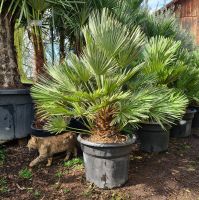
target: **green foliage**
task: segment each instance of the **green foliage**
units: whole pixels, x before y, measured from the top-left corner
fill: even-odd
[[[0,194],[3,193],[8,192],[7,180],[4,178],[0,178]]]
[[[182,28],[179,22],[172,9],[168,10],[164,10],[164,12],[154,13],[150,13],[149,11],[145,11],[143,15],[143,20],[139,23],[145,33],[148,37],[149,38],[158,36],[162,36],[164,37],[173,39],[175,41],[181,41],[183,48],[185,48],[189,50],[193,50],[195,47],[193,37],[189,32],[183,29]]]
[[[153,81],[152,85],[160,86],[164,85],[170,88],[174,88],[184,94],[188,99],[190,104],[199,102],[199,94],[198,90],[199,86],[199,70],[197,67],[197,52],[189,52],[185,49],[182,48],[181,42],[177,42],[172,39],[168,38],[160,37],[156,37],[150,39],[148,43],[145,47],[143,55],[144,65],[145,66],[144,71],[144,76],[153,77]]]
[[[63,175],[64,174],[60,171],[57,171],[55,175],[56,177],[61,178]]]
[[[67,188],[66,188],[62,190],[65,192],[63,193],[67,194],[71,192],[71,189]]]
[[[69,38],[70,43],[70,47],[73,48],[78,56],[82,51],[82,49],[85,43],[84,40],[84,36],[82,32],[83,27],[88,24],[89,15],[95,10],[97,10],[101,12],[103,8],[108,8],[111,10],[117,7],[117,0],[78,0],[71,3],[70,6],[65,6],[63,10],[58,7],[58,9],[55,8],[54,18],[56,23],[55,24],[57,30],[63,29],[61,30],[63,30],[66,37]]]
[[[199,103],[199,89],[198,91],[199,85],[199,68],[193,67],[190,66],[190,67],[187,66],[186,70],[184,72],[179,78],[176,82],[175,87],[184,92],[188,98],[190,102],[191,105],[198,105]]]
[[[44,118],[52,118],[60,117],[64,119],[73,117],[78,118],[87,119],[87,124],[91,133],[102,131],[113,132],[119,132],[129,123],[133,126],[137,126],[138,123],[144,120],[154,120],[160,123],[170,123],[174,120],[180,118],[184,111],[187,101],[184,96],[173,91],[168,91],[146,87],[131,91],[123,89],[127,82],[145,69],[147,62],[137,65],[135,61],[139,60],[145,42],[145,38],[139,27],[134,26],[130,29],[125,25],[118,21],[116,16],[109,13],[107,9],[103,9],[102,13],[97,12],[92,14],[89,19],[88,26],[84,27],[83,32],[86,45],[80,58],[73,54],[70,55],[68,61],[59,66],[47,67],[48,78],[41,76],[39,81],[32,89],[32,95],[36,103],[39,114]],[[173,58],[167,51],[168,46],[164,46],[163,50],[159,49],[156,51],[161,51],[161,55],[166,52],[163,58],[168,66]],[[62,123],[56,123],[56,128],[51,122],[51,130],[58,132],[63,130]],[[165,98],[165,101],[158,99],[157,103],[161,102],[160,108],[155,108],[154,103],[158,96]],[[177,49],[180,44],[176,43],[171,50],[171,53]],[[171,108],[162,107],[168,103]],[[172,105],[177,106],[176,111]]]
[[[24,32],[24,28],[19,27],[18,28],[16,24],[15,28],[14,37],[14,41],[17,54],[17,59],[18,67],[21,79],[26,80],[27,78],[25,73],[23,69],[23,52],[22,54],[23,46]]]
[[[75,158],[66,162],[64,162],[64,167],[71,168],[75,167],[76,166],[82,165],[83,164],[83,160],[79,158]]]
[[[54,7],[61,7],[70,6],[70,2],[63,0],[20,0],[14,1],[16,0],[12,0],[8,3],[7,4],[6,0],[1,0],[0,9],[0,13],[3,11],[5,11],[11,15],[17,17],[19,21],[20,22],[25,19],[28,23],[31,20],[41,20],[43,16],[43,13],[48,9]]]
[[[6,158],[6,154],[5,150],[1,145],[0,148],[0,166],[4,164]]]
[[[179,55],[178,55],[180,50],[181,44],[179,41],[177,42],[169,38],[159,37],[154,37],[156,38],[151,38],[146,46],[143,55],[145,64],[144,65],[146,66],[144,70],[145,74],[153,74],[157,77],[156,78],[157,85],[165,85],[169,86],[173,84],[185,70],[186,68],[184,62],[178,59]]]
[[[118,3],[116,7],[112,11],[117,18],[117,20],[124,24],[130,29],[136,25],[136,26],[141,24],[146,18],[146,13],[148,13],[148,11],[146,10],[141,6],[143,2],[143,0],[128,0],[124,1],[118,1]]]
[[[33,194],[34,197],[36,198],[40,198],[41,194],[42,193],[38,190],[35,190]]]
[[[82,194],[84,196],[87,198],[91,198],[89,197],[93,196],[91,195],[95,193],[95,190],[93,186],[91,185],[83,191]]]
[[[27,168],[23,168],[25,169],[21,169],[19,172],[19,177],[25,179],[31,179],[32,177],[32,172]]]
[[[195,49],[197,50],[190,52],[190,58],[189,62],[191,63],[189,63],[191,67],[195,67],[195,68],[199,69],[199,49]]]
[[[153,13],[146,12],[145,15],[146,18],[143,24],[144,31],[149,38],[152,37],[158,36],[171,37],[175,37],[173,36],[177,33],[176,32],[175,30],[177,25],[175,17],[172,13],[168,12],[162,13],[157,14]]]
[[[188,101],[187,99],[182,93],[178,92],[174,89],[161,88],[159,94],[158,92],[156,97],[152,103],[149,114],[150,120],[158,123],[163,127],[164,127],[164,124],[172,124],[176,119],[180,119],[182,115],[183,115],[185,111],[185,107],[188,103]]]
[[[66,118],[59,116],[55,116],[57,117],[53,117],[49,118],[45,124],[44,129],[49,130],[51,132],[60,133],[64,131],[69,124],[69,122],[70,120]]]

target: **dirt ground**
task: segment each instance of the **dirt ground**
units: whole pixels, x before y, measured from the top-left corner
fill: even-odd
[[[171,139],[171,140],[168,152],[156,154],[149,154],[140,152],[136,144],[133,148],[130,162],[129,175],[129,181],[121,188],[110,190],[102,190],[95,187],[85,181],[84,169],[82,164],[77,164],[71,167],[67,166],[64,166],[63,159],[64,155],[60,155],[54,159],[53,165],[50,168],[45,166],[46,163],[42,163],[33,169],[29,178],[20,176],[20,171],[27,168],[30,161],[37,155],[36,151],[29,151],[25,145],[20,146],[15,143],[8,144],[3,146],[5,152],[1,151],[1,156],[2,161],[0,167],[0,199],[9,200],[30,200],[34,199],[49,200],[84,200],[88,199],[101,200],[127,200],[125,199],[137,200],[199,200],[199,137],[193,135],[192,137],[184,139]],[[27,175],[24,171],[24,176]],[[198,131],[194,133],[199,133]]]

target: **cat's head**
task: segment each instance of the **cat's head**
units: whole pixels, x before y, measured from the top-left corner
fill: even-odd
[[[38,138],[34,136],[31,136],[30,140],[28,142],[27,147],[30,149],[28,150],[33,149],[37,149],[38,145]]]

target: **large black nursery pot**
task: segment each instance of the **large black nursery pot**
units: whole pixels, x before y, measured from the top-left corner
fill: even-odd
[[[79,134],[78,139],[81,146],[82,152],[83,150],[83,155],[85,167],[86,178],[89,182],[93,183],[100,188],[109,189],[122,186],[123,184],[127,182],[128,178],[129,155],[132,150],[132,145],[135,141],[135,136],[134,136],[124,143],[118,144],[103,144],[90,142],[86,140]]]
[[[173,126],[170,132],[171,137],[179,138],[183,138],[187,137],[191,135],[192,123],[192,121],[196,112],[196,110],[194,109],[188,109],[183,117],[183,121],[182,119],[181,121],[176,124],[178,125]]]
[[[31,126],[31,134],[32,136],[41,137],[46,137],[53,136],[56,134],[53,134],[46,130],[38,128],[36,128],[34,123],[32,123]]]
[[[169,139],[169,127],[166,127],[166,129],[164,129],[157,123],[143,123],[142,122],[141,127],[138,131],[138,135],[140,142],[140,147],[142,151],[149,152],[149,153],[156,152],[163,152],[167,150],[168,149]]]
[[[33,107],[32,100],[30,94],[29,89],[0,89],[0,143],[1,143],[15,139],[23,138],[27,136],[31,133],[31,124],[33,117]]]
[[[199,128],[199,106],[195,106],[192,108],[196,110],[194,117],[192,121],[192,127],[195,128]]]

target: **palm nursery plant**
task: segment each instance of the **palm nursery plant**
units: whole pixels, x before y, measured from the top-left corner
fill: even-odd
[[[179,118],[187,101],[185,97],[173,91],[164,88],[152,90],[146,87],[135,88],[137,90],[125,90],[125,85],[133,76],[137,75],[139,71],[147,70],[143,63],[135,66],[131,63],[140,55],[144,42],[144,35],[137,26],[132,30],[128,30],[126,26],[117,21],[112,15],[109,16],[107,11],[103,10],[102,16],[98,15],[91,15],[88,26],[83,29],[86,45],[82,55],[79,59],[75,54],[71,54],[68,61],[59,66],[52,66],[47,68],[48,77],[41,76],[39,81],[32,89],[32,95],[37,105],[38,113],[45,119],[49,119],[49,126],[46,127],[51,131],[60,133],[67,127],[67,123],[63,124],[66,119],[74,117],[87,119],[86,125],[89,127],[89,132],[101,135],[104,137],[109,137],[118,133],[129,123],[135,125],[143,119],[148,119],[150,114],[152,119],[156,119],[160,122],[166,122],[170,123],[173,119]],[[161,113],[161,109],[153,113],[152,104],[156,104],[154,100],[159,93],[160,97],[157,101],[162,101],[167,96],[166,104],[170,100],[174,104],[178,102],[179,107],[173,116],[174,109],[168,116],[164,115],[168,110],[168,108]],[[52,120],[56,120],[59,116],[60,128],[57,123],[54,128]]]
[[[145,67],[144,71],[142,72],[146,75],[154,75],[155,77],[155,85],[164,85],[170,88],[171,88],[174,83],[185,70],[186,69],[185,62],[184,63],[182,59],[179,59],[180,55],[184,52],[181,52],[181,42],[179,41],[174,41],[173,39],[160,36],[155,36],[157,37],[152,37],[149,41],[145,46],[143,53],[143,59]]]
[[[144,74],[152,75],[156,77],[155,85],[160,86],[164,85],[169,88],[172,88],[183,93],[188,99],[187,110],[184,114],[183,119],[186,122],[182,121],[178,122],[178,126],[173,128],[171,132],[173,136],[178,137],[185,137],[191,135],[191,128],[192,120],[194,116],[195,110],[189,109],[190,106],[198,102],[198,86],[199,88],[198,70],[196,66],[197,60],[194,61],[193,57],[193,52],[189,52],[188,50],[183,48],[180,42],[176,42],[172,39],[160,37],[156,37],[149,40],[149,42],[146,46],[143,57],[144,57],[146,67]],[[180,125],[182,124],[184,128]]]
[[[39,8],[47,8],[47,4],[53,6],[56,2],[60,5],[65,6],[69,2],[58,0],[59,1],[44,0],[46,1],[24,0],[0,0],[0,52],[1,50],[0,59],[0,124],[3,124],[0,128],[0,140],[7,141],[16,138],[20,138],[25,137],[31,132],[30,125],[32,120],[33,112],[32,100],[29,94],[29,91],[25,85],[21,83],[18,66],[16,53],[14,44],[14,33],[16,25],[17,24],[23,21],[29,23],[29,20],[36,19],[41,19],[43,11]],[[19,49],[23,45],[18,45]],[[17,39],[15,41],[17,44]]]
[[[198,101],[198,83],[199,85],[196,51],[192,52],[188,52],[186,49],[182,48],[182,43],[179,41],[174,41],[173,39],[161,37],[152,37],[149,41],[145,48],[143,55],[143,59],[145,63],[145,67],[144,74],[151,76],[151,75],[155,76],[155,85],[163,85],[169,88],[173,88],[182,92],[186,95],[189,100],[189,104],[192,104],[193,101]]]
[[[135,27],[131,30],[117,20],[107,9],[103,9],[101,14],[96,12],[90,16],[88,25],[84,27],[83,32],[86,44],[80,57],[72,53],[67,61],[59,66],[51,66],[47,68],[47,72],[48,76],[40,76],[40,81],[33,86],[32,91],[32,95],[34,100],[37,105],[37,111],[43,118],[48,120],[46,127],[49,131],[59,133],[69,129],[68,122],[72,118],[81,118],[89,129],[82,132],[92,133],[86,137],[82,135],[78,137],[84,153],[87,180],[93,182],[100,187],[104,188],[106,187],[111,188],[120,185],[127,181],[128,161],[128,154],[130,153],[133,140],[121,135],[121,131],[129,124],[135,127],[140,121],[150,118],[163,122],[168,123],[175,119],[179,119],[186,105],[186,99],[183,95],[163,89],[155,89],[151,90],[146,87],[131,91],[125,87],[126,83],[139,72],[143,70],[144,64],[136,65],[132,63],[140,56],[145,41],[145,37],[139,27]],[[159,106],[154,109],[155,101]],[[164,108],[167,103],[167,110],[161,109]],[[102,159],[106,157],[106,164]],[[78,134],[80,130],[74,129]],[[99,171],[99,166],[103,167]]]

